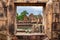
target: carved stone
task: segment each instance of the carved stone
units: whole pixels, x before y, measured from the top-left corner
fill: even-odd
[[[53,4],[53,13],[60,13],[59,4],[59,2],[53,2],[54,6]]]
[[[0,30],[1,30],[0,32],[5,30],[5,32],[7,32],[9,34],[10,33],[10,34],[14,34],[14,27],[15,27],[15,17],[16,17],[15,13],[14,13],[14,0],[0,0]],[[59,22],[60,22],[60,0],[52,0],[46,4],[46,7],[45,10],[46,10],[46,12],[44,16],[45,16],[46,21],[45,22],[47,23],[45,25],[46,25],[46,33],[51,40],[51,33],[52,31],[51,30],[53,29],[51,28],[52,27],[52,23],[56,21],[52,21],[56,19],[59,19]],[[55,18],[55,16],[53,15],[53,13],[58,13],[59,14],[59,18]],[[59,29],[60,28],[60,24],[57,25],[58,27],[57,29]],[[34,3],[38,1],[34,1]],[[32,3],[33,1],[30,1]],[[10,30],[12,29],[13,31]],[[2,26],[2,25],[4,25]],[[58,33],[58,31],[57,32]],[[57,21],[58,22],[58,21]],[[60,34],[60,33],[59,33]],[[57,34],[58,35],[58,34]],[[5,39],[4,40],[5,40]]]
[[[59,2],[60,0],[51,0],[54,2]]]

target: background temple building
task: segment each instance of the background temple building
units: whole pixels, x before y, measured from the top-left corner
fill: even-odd
[[[10,40],[11,38],[14,37],[14,34],[16,36],[17,31],[16,30],[17,29],[17,21],[16,21],[16,6],[43,6],[44,9],[43,9],[44,11],[43,11],[43,25],[44,25],[44,34],[46,34],[50,40],[60,40],[60,0],[40,0],[40,1],[37,1],[37,0],[35,1],[35,0],[31,1],[30,0],[26,2],[26,0],[0,0],[0,35],[2,34],[2,36],[0,36],[0,39],[2,39],[2,40]],[[25,16],[24,20],[26,21],[27,20],[27,16]],[[39,38],[40,36],[37,37],[37,40],[41,39],[41,38]],[[33,16],[31,19],[35,20],[35,18]],[[36,38],[36,36],[33,37],[30,40],[32,39],[33,40],[34,37]],[[3,36],[3,38],[5,38],[6,37],[6,39],[2,39],[2,36]],[[18,36],[21,35],[18,33]],[[21,21],[19,25],[21,24]],[[34,40],[36,40],[35,38]],[[29,25],[30,25],[30,22]],[[24,1],[24,2],[23,1]],[[31,15],[30,15],[31,16]],[[39,20],[40,21],[40,20]],[[23,23],[23,22],[22,23]],[[34,25],[35,25],[35,24]],[[21,34],[22,35],[22,34]],[[38,35],[38,34],[37,35]],[[39,34],[40,35],[40,34]]]
[[[43,20],[42,15],[33,15],[33,14],[30,14],[29,16],[24,16],[24,20],[21,21],[21,20],[17,20],[17,31],[20,31],[18,29],[22,29],[21,32],[23,32],[23,29],[25,29],[28,30],[29,29],[32,32],[33,30],[35,28],[33,27],[35,25],[35,26],[38,26],[39,25],[39,28],[41,26],[43,27],[42,20]],[[38,16],[40,16],[39,18]],[[24,30],[24,31],[26,31]],[[42,29],[42,28],[41,28]],[[36,30],[36,29],[35,29]],[[43,30],[42,31],[43,31]]]

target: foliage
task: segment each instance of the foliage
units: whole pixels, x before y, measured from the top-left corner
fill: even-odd
[[[17,14],[17,20],[23,20],[25,15],[26,17],[28,13],[25,9],[23,12],[22,11],[20,15]]]
[[[26,10],[22,12],[21,11],[21,15],[26,16],[28,13]]]
[[[21,12],[20,16],[17,12],[17,18],[16,16],[17,20],[22,20],[20,21],[24,20],[24,17],[27,16],[28,12],[25,10],[22,12]],[[42,15],[40,14],[36,15],[33,16],[37,19],[38,18],[42,18]],[[32,14],[31,13],[31,15],[32,15]],[[29,18],[28,17],[28,19],[29,19]]]

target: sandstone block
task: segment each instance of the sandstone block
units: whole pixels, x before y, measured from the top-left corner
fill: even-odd
[[[54,6],[53,4],[53,13],[59,13],[59,2],[53,2]]]
[[[51,0],[54,2],[59,2],[60,0]]]

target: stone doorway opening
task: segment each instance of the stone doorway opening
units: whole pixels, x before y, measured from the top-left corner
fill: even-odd
[[[27,20],[25,15],[25,19],[24,19],[25,21],[23,22],[23,21],[16,21],[17,24],[16,24],[16,27],[15,27],[15,35],[19,38],[20,38],[21,35],[22,35],[23,38],[22,40],[24,40],[28,38],[26,35],[26,33],[29,33],[28,35],[32,35],[30,33],[39,33],[39,32],[34,32],[35,30],[33,32],[31,31],[31,32],[29,32],[30,30],[29,31],[26,30],[26,31],[23,30],[23,31],[21,31],[22,29],[20,30],[18,28],[24,28],[24,25],[27,26],[27,29],[28,29],[28,26],[31,26],[29,28],[34,29],[34,27],[31,27],[32,25],[33,24],[33,26],[36,26],[36,24],[33,23],[37,23],[37,25],[41,25],[40,27],[42,28],[40,28],[41,30],[42,37],[45,33],[44,29],[46,29],[43,27],[43,25],[42,26],[43,22],[42,23],[38,23],[38,21],[37,22],[32,22],[32,21],[26,21]],[[20,7],[24,7],[24,6],[27,7],[27,6],[30,6],[31,7],[33,6],[33,7],[37,7],[38,8],[38,7],[42,7],[43,8],[43,15],[44,15],[45,7],[47,5],[45,3],[15,3],[15,13],[17,17],[18,14],[17,14],[17,11],[16,11],[17,9],[16,9],[19,5]],[[18,26],[23,26],[23,27],[18,27]],[[36,36],[34,36],[32,38],[34,38],[35,37],[36,38]],[[22,33],[25,33],[23,36]],[[41,36],[39,36],[37,39]],[[42,30],[44,31],[42,32]],[[21,24],[21,23],[23,23]],[[24,23],[26,23],[24,24]],[[19,25],[17,26],[17,25]],[[34,21],[34,20],[33,20]],[[44,21],[44,20],[43,21]],[[26,28],[26,27],[25,27]],[[20,33],[21,33],[21,34]],[[43,33],[43,34],[42,33]],[[33,35],[33,34],[32,34]],[[24,35],[25,35],[25,36]],[[31,38],[31,37],[30,38]]]

